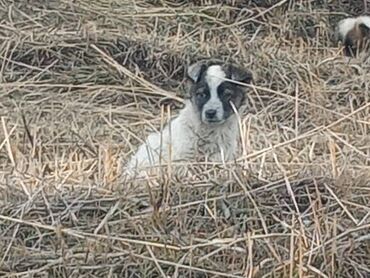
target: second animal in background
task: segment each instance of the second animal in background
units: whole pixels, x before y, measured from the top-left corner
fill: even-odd
[[[357,56],[358,53],[369,50],[370,38],[370,16],[361,16],[357,17],[347,18],[338,22],[338,24],[336,27],[336,31],[337,39],[342,42],[346,56]]]

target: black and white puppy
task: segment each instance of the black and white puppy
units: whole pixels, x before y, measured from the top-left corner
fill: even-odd
[[[239,83],[251,83],[253,74],[249,71],[230,64],[209,61],[195,63],[189,67],[187,73],[191,82],[190,91],[190,99],[185,100],[185,106],[176,118],[166,125],[162,132],[162,143],[160,132],[152,132],[126,166],[126,173],[134,174],[136,169],[153,166],[171,161],[189,161],[196,160],[200,156],[209,161],[220,162],[235,158],[239,136],[238,120],[236,114],[245,103],[245,87]]]

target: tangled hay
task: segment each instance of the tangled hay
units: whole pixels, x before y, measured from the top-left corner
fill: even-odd
[[[368,277],[370,270],[370,122],[369,65],[366,58],[347,60],[332,40],[333,25],[344,16],[363,13],[367,1],[251,1],[165,1],[58,1],[36,0],[28,1],[0,2],[0,79],[1,132],[0,140],[0,276],[5,277]],[[234,165],[193,165],[186,176],[163,175],[151,180],[122,180],[117,162],[119,158],[128,159],[151,128],[160,126],[169,106],[176,115],[185,94],[185,69],[188,64],[206,57],[214,57],[248,67],[257,78],[248,95],[250,107],[242,122],[243,153]]]

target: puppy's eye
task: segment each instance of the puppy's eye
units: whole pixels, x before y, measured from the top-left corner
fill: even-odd
[[[233,95],[233,91],[227,89],[223,92],[225,93],[223,94],[225,99],[231,99]]]
[[[200,99],[207,97],[206,96],[206,94],[204,90],[203,89],[199,89],[201,90],[196,91],[196,97]]]

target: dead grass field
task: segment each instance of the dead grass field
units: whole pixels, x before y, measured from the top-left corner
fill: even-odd
[[[18,1],[0,0],[0,277],[370,277],[370,75],[367,60],[344,58],[332,39],[334,23],[345,16],[363,13],[365,8],[363,0],[345,1],[236,1],[194,1],[48,0]],[[185,67],[191,62],[210,57],[233,61],[250,69],[255,74],[255,86],[249,90],[250,110],[243,118],[243,151],[236,165],[194,165],[185,177],[161,176],[151,181],[128,181],[119,177],[118,157],[128,158],[152,127],[160,128],[162,112],[171,106],[173,115],[180,108],[185,86]]]

